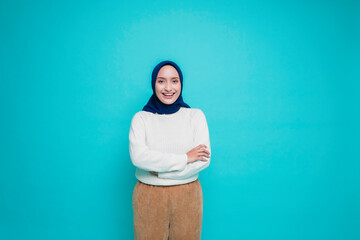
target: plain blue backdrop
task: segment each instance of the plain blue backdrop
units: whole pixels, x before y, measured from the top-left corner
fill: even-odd
[[[171,1],[16,1],[5,0],[0,3],[1,36],[0,41],[0,107],[0,240],[29,239],[45,240],[82,239],[133,239],[132,210],[132,192],[136,181],[128,150],[128,136],[131,117],[145,105],[152,92],[150,81],[152,68],[160,61],[168,59],[177,62],[184,74],[183,100],[192,107],[202,109],[207,118],[212,146],[212,163],[200,176],[204,194],[204,209],[202,239],[309,239],[360,239],[359,109],[360,1]]]

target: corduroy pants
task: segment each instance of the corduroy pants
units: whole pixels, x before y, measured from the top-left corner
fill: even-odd
[[[138,181],[134,189],[133,196],[134,228],[135,240],[200,240],[202,222],[203,206],[203,198],[201,185],[199,180],[196,181],[182,185],[168,186],[158,186],[148,185]]]

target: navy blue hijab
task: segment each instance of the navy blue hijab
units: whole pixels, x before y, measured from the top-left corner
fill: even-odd
[[[153,93],[148,102],[143,108],[142,110],[154,113],[163,114],[171,114],[177,112],[180,108],[181,107],[185,107],[190,108],[190,106],[185,103],[184,102],[182,97],[183,83],[183,78],[182,73],[180,69],[177,64],[171,61],[167,60],[161,62],[157,64],[152,73],[152,82],[151,82]],[[179,75],[180,78],[181,88],[180,94],[177,100],[172,104],[165,104],[160,101],[156,95],[155,88],[155,84],[157,76],[159,71],[164,65],[170,65],[174,67],[177,71]]]

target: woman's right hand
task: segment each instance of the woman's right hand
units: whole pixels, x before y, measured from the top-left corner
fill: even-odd
[[[205,157],[210,158],[210,154],[209,151],[206,150],[208,146],[201,144],[199,145],[188,152],[187,151],[188,163],[190,163],[194,162],[198,160],[203,161],[209,161],[203,157]]]

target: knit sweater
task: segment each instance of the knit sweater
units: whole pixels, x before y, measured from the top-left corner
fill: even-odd
[[[152,185],[176,185],[188,183],[197,180],[200,171],[208,167],[210,163],[210,159],[207,161],[196,161],[192,163],[187,163],[187,152],[200,144],[204,144],[209,148],[207,149],[211,154],[208,126],[205,116],[200,109],[181,107],[178,111],[172,114],[160,114],[143,111],[137,112],[132,119],[129,135],[129,149],[131,161],[136,168],[135,176],[141,182]],[[150,173],[152,171],[158,173],[158,177]]]

